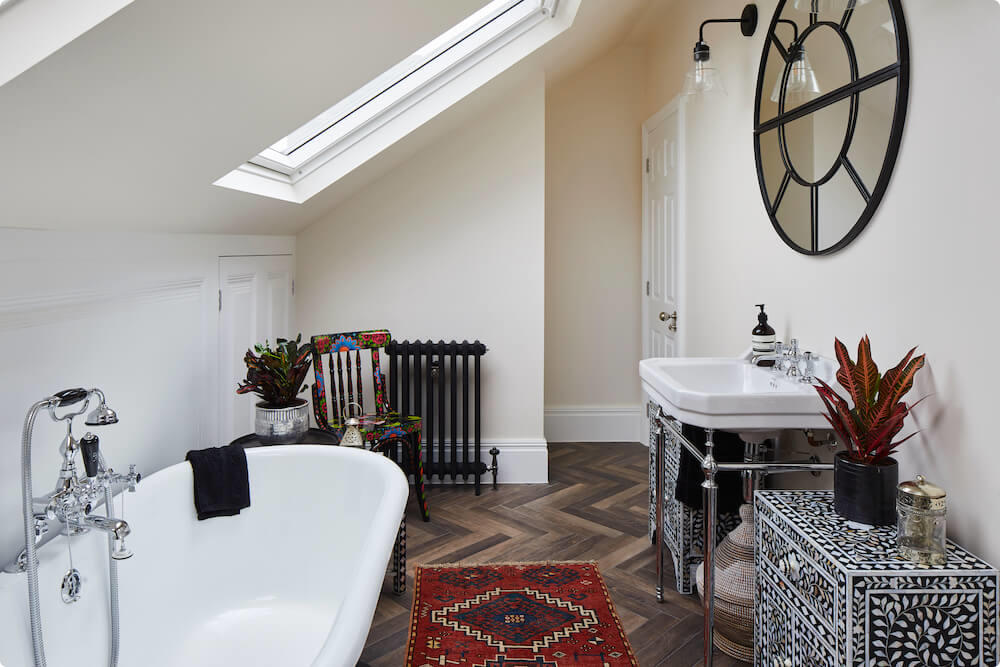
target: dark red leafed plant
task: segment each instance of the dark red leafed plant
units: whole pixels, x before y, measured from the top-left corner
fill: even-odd
[[[263,344],[256,344],[253,350],[248,350],[244,359],[247,366],[247,377],[237,388],[237,394],[253,393],[260,397],[267,408],[279,408],[292,407],[298,403],[298,395],[304,388],[304,382],[310,366],[312,349],[309,343],[300,346],[301,334],[294,340],[278,339],[273,350],[267,341]]]
[[[912,389],[915,374],[925,365],[925,355],[914,356],[916,348],[911,349],[899,364],[881,376],[872,356],[869,338],[866,334],[859,343],[856,363],[850,358],[848,350],[838,338],[835,342],[835,352],[840,365],[836,377],[840,385],[846,389],[853,402],[853,407],[830,386],[821,380],[816,388],[828,411],[826,418],[846,447],[849,458],[859,463],[878,464],[893,454],[898,447],[916,433],[894,442],[893,438],[898,435],[910,410],[919,402],[909,405],[901,399]]]

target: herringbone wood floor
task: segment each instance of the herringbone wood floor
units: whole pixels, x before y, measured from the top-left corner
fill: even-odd
[[[408,508],[408,593],[394,597],[388,577],[361,660],[375,667],[398,667],[404,664],[410,610],[413,567],[418,564],[510,562],[560,560],[597,560],[641,667],[701,665],[702,614],[698,597],[679,595],[673,587],[672,566],[668,567],[666,603],[658,604],[654,598],[655,566],[654,551],[647,537],[647,449],[640,444],[551,444],[549,448],[550,483],[546,485],[502,485],[495,491],[486,486],[478,499],[469,487],[438,486],[428,490],[432,522],[423,524],[412,500]],[[726,667],[743,664],[717,652],[715,665]]]

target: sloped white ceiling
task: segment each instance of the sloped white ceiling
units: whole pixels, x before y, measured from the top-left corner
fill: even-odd
[[[34,0],[27,2],[14,1],[6,3],[0,1],[0,86],[17,76],[103,21],[134,0],[88,0],[84,3],[77,0]]]
[[[0,225],[21,227],[242,232],[288,232],[308,210],[214,187],[215,180],[254,153],[335,102],[485,4],[485,0],[201,0],[138,0],[0,89]]]
[[[445,113],[443,118],[302,206],[215,187],[211,183],[268,144],[309,119],[482,6],[487,0],[178,0],[137,0],[0,89],[0,227],[232,233],[294,233],[317,219],[349,193],[447,129],[448,122],[468,122],[477,105],[487,104],[504,89],[502,80]],[[574,26],[524,63],[523,67],[564,69],[623,38],[645,0],[584,0]]]

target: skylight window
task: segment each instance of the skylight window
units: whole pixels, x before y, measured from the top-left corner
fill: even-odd
[[[518,37],[554,15],[558,0],[493,0],[478,11],[310,121],[278,140],[215,184],[300,202],[318,191],[315,186],[307,188],[308,192],[298,192],[296,185],[418,102]],[[254,186],[252,181],[260,179],[272,181]]]

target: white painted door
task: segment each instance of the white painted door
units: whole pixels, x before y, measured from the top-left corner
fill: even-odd
[[[219,257],[220,309],[219,340],[221,388],[220,403],[220,444],[225,444],[254,430],[254,406],[258,398],[253,395],[236,395],[236,387],[246,374],[244,355],[255,343],[295,336],[297,332],[292,330],[293,316],[294,263],[292,255]]]
[[[684,320],[681,291],[683,226],[683,105],[679,97],[643,125],[643,197],[643,266],[642,307],[643,358],[676,356],[682,352]]]

